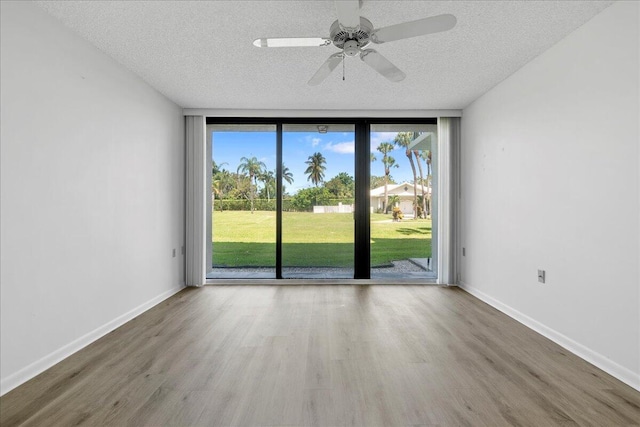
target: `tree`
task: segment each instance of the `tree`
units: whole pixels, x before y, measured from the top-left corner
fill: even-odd
[[[340,173],[325,183],[324,187],[328,189],[336,198],[353,198],[355,191],[355,183],[354,178],[345,172],[340,172]]]
[[[394,158],[388,155],[395,147],[393,143],[387,142],[382,142],[376,149],[383,154],[382,161],[384,168],[384,192],[383,213],[387,213],[388,201],[388,182],[390,174],[390,169],[393,167],[399,167],[396,163]]]
[[[230,172],[225,169],[220,169],[212,178],[212,192],[215,200],[215,196],[218,196],[218,199],[221,200],[221,210],[223,207],[222,200],[226,194],[232,190],[234,186],[234,178]]]
[[[299,190],[293,197],[291,204],[294,209],[298,211],[310,211],[314,205],[324,205],[329,204],[332,195],[327,188],[321,187],[313,187]]]
[[[432,164],[432,154],[431,150],[423,150],[420,154],[420,158],[424,160],[427,167],[427,174],[426,179],[427,191],[426,214],[427,216],[431,216],[432,194],[432,188],[431,190],[432,182],[431,174]]]
[[[258,177],[258,179],[263,182],[264,186],[260,191],[260,197],[263,197],[270,201],[271,195],[275,195],[276,191],[276,171],[270,171],[264,170]],[[284,181],[288,182],[289,184],[293,183],[293,175],[287,166],[283,165],[282,176]]]
[[[415,158],[416,162],[418,166],[420,177],[420,181],[422,193],[422,198],[421,202],[422,206],[422,214],[425,219],[426,217],[426,198],[423,174],[422,164],[420,154],[418,150],[413,150],[413,154]]]
[[[324,177],[324,173],[326,169],[326,160],[320,152],[316,152],[311,156],[309,156],[308,160],[305,162],[308,166],[304,173],[308,175],[307,180],[310,180],[317,188],[319,183],[323,182]]]
[[[294,181],[292,172],[290,171],[288,167],[287,168],[283,162],[282,167],[282,178],[290,184],[292,184]]]
[[[228,198],[234,200],[244,199],[251,200],[251,193],[252,185],[249,176],[239,173],[235,173],[232,177],[234,182],[233,188],[228,192]]]
[[[216,160],[212,160],[212,176],[224,169],[221,169],[223,165],[228,164],[227,162],[224,162],[219,165],[214,161]]]
[[[417,219],[417,208],[418,204],[417,195],[417,189],[416,185],[417,181],[417,175],[412,153],[412,152],[409,148],[410,143],[414,140],[416,136],[414,132],[400,132],[395,136],[394,142],[398,145],[405,148],[405,153],[410,163],[412,170],[413,174],[414,201],[413,206],[414,220]]]
[[[264,169],[266,169],[266,165],[255,157],[248,158],[243,156],[240,160],[240,164],[237,170],[238,172],[242,172],[249,175],[249,182],[250,184],[249,195],[251,207],[251,212],[253,215],[254,207],[254,198],[255,190],[257,187],[257,177],[261,174]]]
[[[400,199],[398,195],[391,195],[389,198],[389,206],[394,206],[394,205],[399,203],[400,201]]]
[[[272,194],[272,190],[275,194],[276,187],[275,172],[268,170],[264,170],[266,171],[261,172],[258,178],[263,182],[264,186],[264,190],[267,200],[270,201],[270,195]]]
[[[380,176],[372,175],[370,178],[370,188],[373,189],[383,186],[385,181],[385,176]],[[397,184],[397,183],[390,174],[388,180],[388,184]]]

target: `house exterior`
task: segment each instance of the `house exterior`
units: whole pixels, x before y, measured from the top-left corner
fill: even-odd
[[[394,196],[398,196],[399,200],[398,205],[403,213],[406,215],[413,215],[414,184],[406,182],[399,184],[388,184],[387,189],[387,193],[389,197]],[[374,212],[383,208],[385,197],[385,189],[383,185],[370,191],[370,205],[372,212]],[[423,189],[426,195],[430,194],[431,190],[429,187],[418,184],[416,189],[418,196],[423,195]]]

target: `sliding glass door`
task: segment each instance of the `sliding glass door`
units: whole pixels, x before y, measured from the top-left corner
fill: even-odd
[[[282,278],[354,278],[354,205],[355,201],[354,156],[354,124],[284,124],[283,128],[282,153],[283,188],[282,197]]]
[[[209,125],[207,129],[211,164],[210,170],[211,208],[210,222],[211,226],[210,267],[206,278],[276,278],[276,125],[268,125]]]
[[[433,253],[434,231],[434,208],[437,200],[434,182],[434,168],[436,157],[437,124],[373,124],[370,129],[371,152],[372,160],[370,181],[371,235],[371,245],[370,250],[372,278],[436,278]]]
[[[325,121],[306,119],[286,120],[254,119],[249,124],[240,119],[208,119],[207,126],[211,215],[208,222],[211,245],[207,256],[211,263],[206,277],[232,279],[260,278],[297,279],[376,278],[435,279],[435,228],[438,196],[436,188],[437,128],[435,119],[426,119],[419,123],[403,120],[393,123],[360,119],[334,119]]]

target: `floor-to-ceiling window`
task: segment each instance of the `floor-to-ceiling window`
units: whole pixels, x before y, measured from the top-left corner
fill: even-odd
[[[282,278],[354,278],[354,238],[355,168],[354,155],[355,151],[354,124],[284,124],[282,147],[283,190],[282,195]]]
[[[229,124],[207,125],[208,148],[210,164],[210,194],[211,202],[210,229],[211,241],[209,258],[211,262],[207,278],[276,278],[276,272],[276,136],[276,126],[272,124],[257,125]]]
[[[437,124],[390,124],[371,124],[370,131],[371,167],[369,206],[371,210],[371,244],[370,249],[372,278],[404,277],[409,278],[435,278],[436,274],[433,259],[434,211],[437,199],[437,193],[434,186],[434,168],[436,156]]]
[[[434,175],[437,136],[435,119],[385,121],[360,119],[260,119],[209,119],[207,127],[211,215],[209,221],[211,244],[207,256],[211,263],[207,278],[404,278],[435,279],[432,245],[437,202]]]

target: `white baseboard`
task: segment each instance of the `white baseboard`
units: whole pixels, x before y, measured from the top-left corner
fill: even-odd
[[[640,374],[636,373],[593,350],[579,343],[551,328],[499,301],[479,290],[463,282],[459,282],[459,287],[467,292],[526,326],[558,344],[564,348],[623,382],[639,391],[640,391]]]
[[[105,324],[51,353],[36,361],[16,372],[0,380],[0,396],[1,396],[53,366],[64,359],[95,341],[144,312],[177,293],[182,290],[185,286],[180,286],[169,290],[136,307],[128,312]]]

